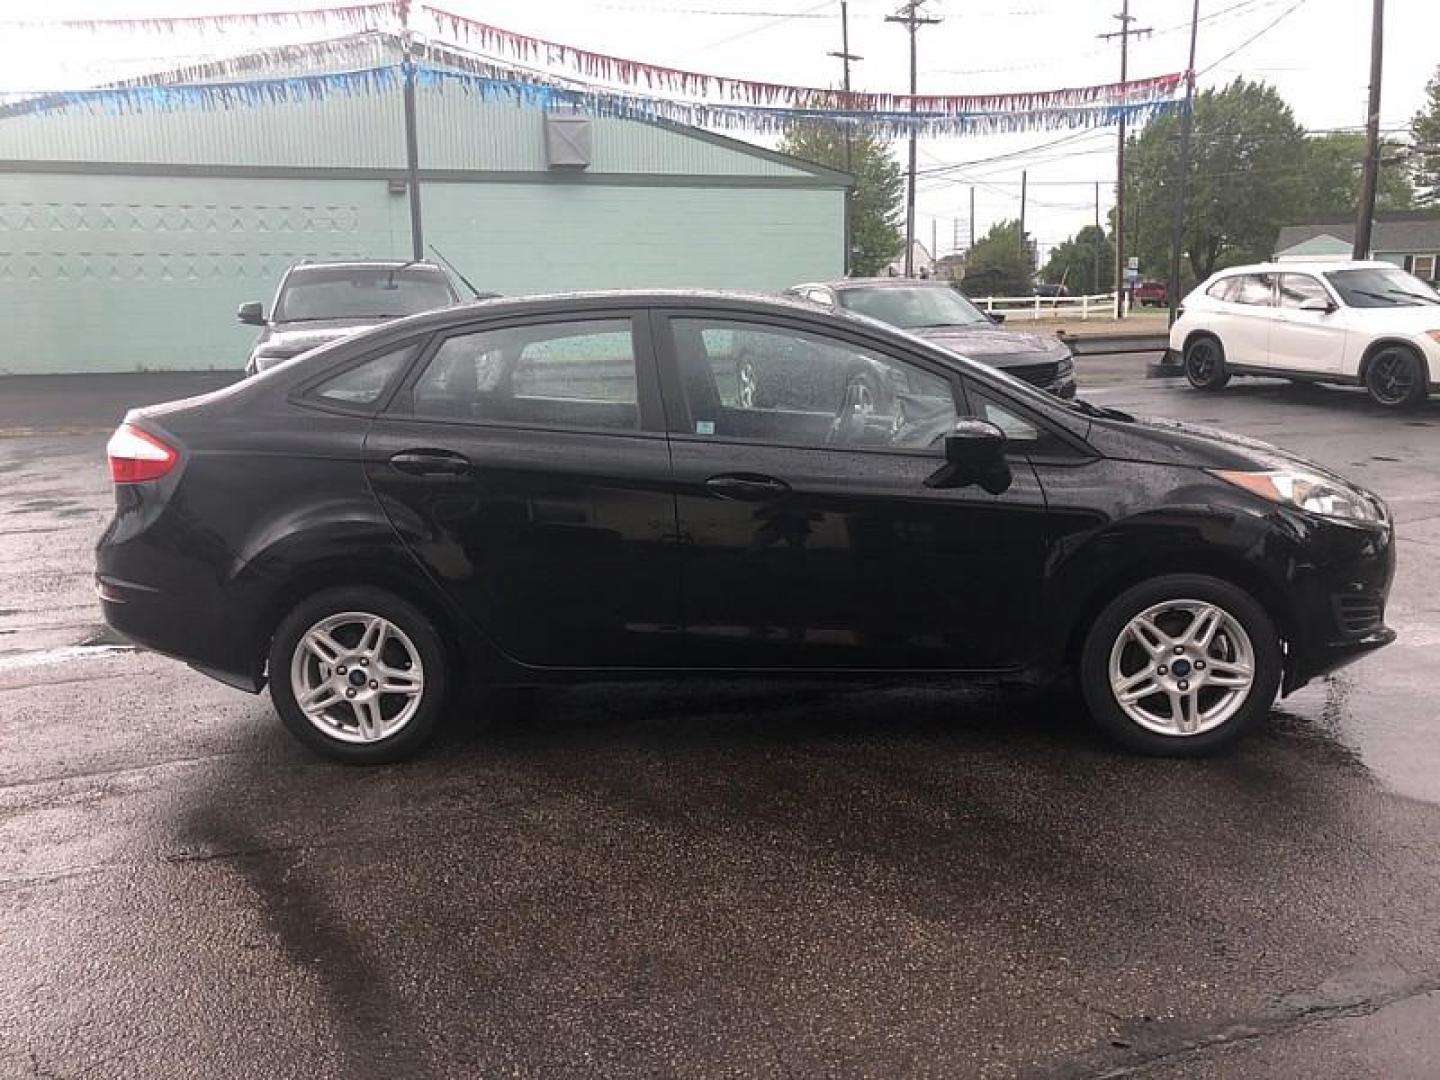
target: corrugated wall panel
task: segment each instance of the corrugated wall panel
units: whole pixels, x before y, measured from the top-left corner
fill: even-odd
[[[404,168],[403,107],[399,93],[382,97],[332,98],[317,102],[285,103],[250,109],[107,115],[80,112],[39,114],[0,119],[0,159],[116,162],[190,165],[299,166]]]
[[[385,95],[329,98],[319,102],[283,103],[248,109],[113,115],[65,112],[0,119],[0,159],[121,162],[156,164],[313,167],[404,168],[403,99],[398,91]],[[418,96],[420,160],[423,168],[545,171],[542,111],[501,104],[483,104],[462,94],[422,88]],[[594,120],[594,173],[807,177],[805,170],[668,128],[634,121],[601,118]]]

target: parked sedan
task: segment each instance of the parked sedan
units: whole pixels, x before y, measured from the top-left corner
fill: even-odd
[[[241,305],[236,316],[240,322],[261,328],[245,368],[250,376],[316,347],[355,332],[400,317],[456,304],[460,298],[445,272],[434,264],[423,262],[356,261],[352,262],[302,263],[290,268],[282,278],[267,317],[260,301]]]
[[[808,304],[728,294],[619,292],[504,301],[413,316],[346,339],[211,395],[132,411],[107,446],[117,508],[97,550],[97,584],[106,620],[121,633],[241,689],[269,692],[284,725],[310,748],[348,762],[386,762],[417,750],[434,732],[459,686],[704,673],[844,679],[966,677],[1038,687],[1075,672],[1092,715],[1114,738],[1142,752],[1186,755],[1218,750],[1256,724],[1275,697],[1394,639],[1383,618],[1395,558],[1391,519],[1381,500],[1337,476],[1265,444],[1068,401],[871,320],[824,312]],[[843,372],[879,373],[886,404],[848,394],[842,373],[812,378],[843,390],[802,410],[741,403],[715,376],[741,341]]]
[[[1003,329],[1003,315],[988,316],[949,284],[908,279],[874,278],[803,284],[791,288],[787,294],[815,302],[831,309],[859,313],[906,330],[971,359],[986,363],[1063,398],[1072,398],[1076,391],[1071,350],[1053,335]],[[784,357],[754,370],[754,378],[764,385],[784,377]]]
[[[1235,375],[1270,375],[1296,380],[1364,386],[1377,405],[1398,408],[1413,406],[1440,389],[1440,293],[1392,264],[1381,262],[1337,262],[1333,263],[1279,263],[1237,267],[1215,274],[1185,298],[1181,315],[1171,329],[1168,358],[1180,358],[1189,383],[1200,390],[1219,390]]]

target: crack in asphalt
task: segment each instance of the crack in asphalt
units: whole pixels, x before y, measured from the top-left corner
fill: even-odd
[[[1120,1065],[1109,1065],[1072,1071],[1063,1068],[1055,1075],[1083,1080],[1104,1080],[1141,1075],[1159,1066],[1219,1048],[1262,1040],[1322,1026],[1340,1020],[1371,1015],[1389,1006],[1440,991],[1440,978],[1431,977],[1413,982],[1394,990],[1334,1004],[1313,1004],[1288,1015],[1260,1021],[1227,1023],[1209,1035],[1191,1039],[1179,1045],[1157,1048],[1152,1052],[1138,1051],[1136,1060]]]

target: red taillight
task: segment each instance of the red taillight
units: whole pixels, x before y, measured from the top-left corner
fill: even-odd
[[[116,483],[132,483],[157,479],[168,473],[178,460],[177,452],[154,436],[128,423],[123,423],[113,434],[106,447],[112,480]]]

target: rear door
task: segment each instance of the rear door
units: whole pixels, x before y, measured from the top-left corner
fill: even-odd
[[[1220,335],[1228,363],[1254,367],[1269,367],[1270,334],[1275,320],[1275,291],[1277,275],[1266,273],[1247,273],[1238,277],[1226,295],[1224,325]]]
[[[1287,272],[1279,276],[1278,305],[1270,339],[1270,366],[1280,369],[1307,372],[1338,374],[1343,368],[1348,336],[1342,313],[1335,299],[1315,275]],[[1302,303],[1320,299],[1331,305],[1330,311],[1301,310]]]
[[[618,309],[484,323],[445,332],[432,341],[410,378],[372,427],[365,446],[367,474],[395,526],[430,575],[507,655],[523,664],[552,667],[668,666],[677,660],[680,619],[675,544],[675,501],[669,489],[670,467],[647,318],[643,310]]]

